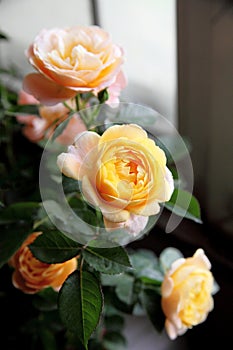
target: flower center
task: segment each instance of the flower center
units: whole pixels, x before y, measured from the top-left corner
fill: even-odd
[[[185,325],[190,328],[194,325],[196,325],[203,321],[208,310],[208,308],[211,296],[208,290],[207,285],[205,280],[203,280],[194,284],[194,285],[188,293],[186,300],[184,301],[182,309],[179,314],[180,318]]]
[[[137,182],[138,168],[138,164],[132,161],[129,161],[121,159],[117,159],[115,162],[116,173],[117,173],[120,180],[127,181],[127,182],[136,184]]]

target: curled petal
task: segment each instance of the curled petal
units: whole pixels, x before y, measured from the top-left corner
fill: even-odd
[[[164,281],[163,285],[162,283],[162,294],[165,298],[169,297],[172,291],[174,284],[172,279],[171,278],[166,278]]]
[[[39,101],[32,95],[27,93],[23,90],[22,89],[19,93],[18,98],[18,103],[19,105],[32,104],[39,104]]]
[[[181,265],[185,263],[186,259],[184,258],[180,258],[178,259],[172,263],[170,270],[168,271],[168,275],[172,275]]]
[[[171,197],[174,190],[174,182],[172,174],[170,170],[166,167],[165,170],[165,186],[164,202],[169,201]]]
[[[124,222],[114,222],[107,220],[104,216],[104,223],[107,231],[112,231],[118,229],[125,229],[129,234],[133,236],[137,236],[146,226],[148,221],[148,217],[131,214],[128,220]]]
[[[209,260],[205,254],[203,249],[199,248],[195,253],[193,257],[193,260],[194,258],[196,262],[200,264],[200,266],[201,266],[209,270],[211,269],[211,264]]]
[[[93,148],[97,147],[100,137],[97,133],[89,131],[85,131],[87,132],[80,133],[75,139],[75,140],[74,144],[76,149],[76,153],[79,158],[83,160],[87,155]]]
[[[44,105],[54,105],[58,103],[69,99],[75,96],[78,93],[65,87],[57,84],[50,80],[46,78],[41,74],[37,73],[32,73],[27,75],[24,79],[23,84],[23,89],[28,93],[32,95]]]
[[[73,154],[67,153],[62,153],[58,156],[57,161],[57,163],[58,167],[63,174],[68,177],[70,177],[74,179],[79,180],[79,176],[80,164],[77,160],[77,159]]]
[[[167,319],[166,318],[165,325],[166,331],[170,339],[173,340],[177,338],[177,331],[174,325]]]

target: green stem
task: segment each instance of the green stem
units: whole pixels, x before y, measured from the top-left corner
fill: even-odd
[[[74,110],[65,102],[63,102],[63,104],[70,112],[74,112]]]
[[[77,94],[75,97],[76,106],[76,110],[79,111],[80,111],[81,107],[80,109],[81,105],[81,99],[80,94]]]

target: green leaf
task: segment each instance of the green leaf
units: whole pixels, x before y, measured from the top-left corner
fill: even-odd
[[[113,331],[111,332],[107,332],[104,336],[102,341],[103,343],[104,349],[109,350],[127,350],[127,343],[125,337],[121,334],[117,332],[113,332]]]
[[[137,316],[146,316],[146,312],[142,306],[140,302],[137,302],[134,306],[132,313],[132,315]]]
[[[80,192],[80,190],[81,186],[80,181],[76,180],[70,178],[65,176],[66,175],[62,175],[62,182],[64,193],[66,194],[74,192]]]
[[[120,284],[120,282],[122,275],[122,274],[113,275],[105,274],[101,274],[101,282],[103,286],[109,286],[107,287],[111,286],[109,287],[116,286],[119,282]]]
[[[40,206],[40,203],[36,202],[19,202],[11,205],[7,207],[0,211],[0,225],[2,224],[6,224],[15,222],[20,221],[20,222],[24,221],[28,223],[31,223],[37,212]]]
[[[83,209],[87,207],[87,206],[86,202],[81,198],[83,197],[79,198],[78,198],[76,194],[74,195],[68,199],[69,205],[74,209]]]
[[[33,255],[38,259],[43,262],[51,264],[56,263],[61,263],[71,259],[79,254],[81,246],[76,242],[72,240],[57,230],[51,231],[46,231],[37,237],[35,241],[30,244],[29,247]]]
[[[33,303],[34,307],[42,311],[49,311],[56,310],[57,308],[57,303],[58,293],[51,288],[45,288],[34,296]]]
[[[100,272],[107,274],[118,274],[129,269],[131,266],[126,250],[122,247],[106,248],[101,248],[87,247],[83,252],[84,260],[95,269]]]
[[[149,128],[153,126],[156,122],[160,116],[160,114],[154,110],[150,108],[145,108],[145,106],[126,103],[125,105],[124,103],[119,106],[119,108],[111,108],[107,104],[103,105],[102,104],[103,115],[107,115],[108,117],[108,126],[110,126],[110,123],[133,123],[138,124],[144,128]]]
[[[163,277],[159,264],[158,259],[154,252],[144,249],[138,249],[137,251],[133,252],[130,253],[130,258],[132,265],[134,269],[133,272],[135,276],[139,279],[145,284],[161,285],[162,280],[163,282]]]
[[[43,350],[55,350],[57,349],[56,338],[54,333],[46,327],[44,326],[39,328],[39,334],[41,341],[43,345]]]
[[[142,272],[145,268],[155,270],[159,268],[158,265],[158,260],[154,252],[144,249],[138,249],[137,251],[131,252],[130,253],[130,260],[132,264],[132,266],[135,270],[134,274],[137,276],[141,276]]]
[[[69,331],[76,332],[78,337],[87,350],[88,341],[98,324],[102,310],[103,300],[100,283],[94,274],[86,271],[75,271],[67,278],[59,292],[58,302],[61,319]]]
[[[200,206],[197,199],[190,193],[184,190],[179,189],[175,188],[172,195],[171,199],[168,202],[164,203],[165,208],[166,208],[176,214],[176,215],[190,219],[198,223],[202,223],[200,211]]]
[[[154,269],[149,267],[147,269],[147,267],[143,269],[138,276],[143,283],[146,284],[150,284],[161,285],[161,284],[163,280],[163,274],[158,269]]]
[[[53,141],[60,135],[61,135],[67,126],[71,118],[73,117],[74,113],[75,112],[70,112],[67,118],[67,119],[57,126],[55,130],[51,139],[51,141]]]
[[[126,274],[122,274],[120,280],[119,278],[118,283],[116,287],[116,294],[120,301],[121,301],[128,305],[131,305],[135,303],[137,298],[136,294],[134,290],[134,286],[135,278],[132,276]]]
[[[140,297],[142,304],[145,309],[150,320],[156,329],[160,332],[161,332],[164,326],[165,318],[164,314],[161,307],[161,296],[152,290],[148,289],[146,289],[141,293]]]
[[[21,115],[19,114],[28,115],[35,115],[39,116],[39,113],[38,106],[33,104],[31,105],[21,105],[11,106],[6,112],[6,114],[11,115]]]
[[[105,316],[104,321],[105,326],[108,332],[109,331],[119,332],[123,331],[124,327],[124,319],[121,315],[117,314],[109,316]]]
[[[128,304],[119,299],[115,292],[116,291],[111,288],[109,288],[105,290],[104,291],[105,301],[107,297],[109,299],[111,299],[108,302],[108,310],[112,310],[110,309],[111,307],[114,311],[112,312],[116,313],[116,311],[121,312],[122,312],[125,314],[132,314],[135,304],[136,303]],[[114,276],[117,277],[117,275]]]
[[[82,220],[88,224],[94,227],[94,230],[97,226],[98,228],[98,220],[96,215],[93,211],[88,208],[79,209],[73,208],[72,208],[75,214]],[[90,234],[93,235],[93,231],[90,231]],[[88,234],[87,230],[86,233],[87,234]]]
[[[172,247],[167,247],[169,248],[165,248],[161,253],[159,257],[159,260],[162,271],[165,273],[169,270],[173,262],[177,260],[178,259],[183,258],[183,254],[177,249]]]
[[[81,232],[85,232],[86,235],[94,236],[96,233],[96,229],[89,224],[93,222],[95,223],[97,219],[95,215],[87,207],[87,211],[85,208],[76,210],[75,208],[72,208],[74,212],[79,218],[77,219],[74,215],[72,216],[64,210],[60,204],[53,200],[47,200],[42,202],[49,217],[56,227],[57,226],[63,232],[74,232],[78,233],[70,237],[76,241],[76,237],[78,237],[79,233],[78,229],[80,228]],[[77,228],[77,220],[79,220],[78,223],[79,226]]]
[[[107,89],[105,89],[101,91],[98,93],[98,99],[100,103],[103,103],[108,100],[109,96]]]
[[[57,333],[58,332],[64,332],[64,324],[62,324],[59,314],[58,309],[58,308],[53,310],[49,310],[49,312],[41,312],[40,315],[42,316],[40,320],[38,321],[41,323],[46,327],[52,331]]]
[[[30,233],[28,225],[23,224],[19,222],[16,226],[15,224],[8,225],[2,229],[1,228],[0,241],[0,267],[2,267],[20,247],[29,234]]]
[[[27,237],[29,233],[33,231],[32,226],[33,217],[34,217],[39,207],[39,203],[35,202],[20,202],[11,205],[0,210],[0,222],[1,228],[0,243],[0,266],[6,263],[9,259],[20,247],[23,242]]]

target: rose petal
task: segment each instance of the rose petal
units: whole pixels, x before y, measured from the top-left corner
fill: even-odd
[[[19,105],[32,104],[38,104],[39,102],[33,95],[29,94],[22,90],[19,92],[18,99],[18,103]]]
[[[124,222],[113,222],[106,219],[106,217],[104,217],[104,223],[107,231],[112,231],[116,229],[125,229],[129,234],[133,236],[137,236],[146,226],[148,221],[148,217],[131,214],[128,220]]]
[[[169,297],[172,291],[174,284],[172,279],[168,277],[169,278],[165,278],[162,284],[161,290],[163,297],[167,298],[168,297]]]
[[[74,144],[77,150],[77,153],[82,160],[86,157],[89,152],[94,148],[97,147],[100,137],[96,132],[86,131],[76,136]]]
[[[42,75],[38,73],[31,73],[26,76],[23,81],[23,89],[28,93],[32,95],[44,105],[54,105],[64,100],[64,101],[73,97],[76,95],[76,92],[59,85],[46,78]]]
[[[172,340],[176,339],[178,334],[176,329],[174,325],[167,319],[166,318],[165,324],[165,328],[168,335],[171,340]]]
[[[114,222],[120,222],[128,220],[130,215],[128,211],[126,210],[122,210],[113,206],[110,205],[106,202],[102,200],[97,191],[92,185],[87,176],[84,176],[82,180],[82,190],[85,197],[87,201],[93,205],[98,207],[102,212],[102,213],[107,220]]]
[[[132,208],[132,212],[139,215],[148,216],[155,215],[159,213],[160,209],[160,207],[156,199],[155,201],[149,202],[144,205],[145,206],[139,205],[138,207]]]
[[[194,258],[196,262],[197,263],[201,266],[209,270],[211,269],[211,264],[209,260],[205,254],[203,249],[199,248],[200,249],[197,249],[193,256],[193,260]]]
[[[127,84],[127,80],[125,75],[123,71],[121,70],[116,77],[116,78],[115,82],[111,84],[108,88],[109,97],[107,101],[105,102],[110,105],[112,106],[110,107],[116,107],[119,102],[119,96],[121,92],[121,90],[125,88]]]
[[[113,140],[117,140],[118,138],[125,137],[130,140],[137,142],[138,139],[147,138],[147,133],[139,126],[135,124],[130,124],[126,125],[115,125],[110,127],[105,131],[100,140],[100,143],[107,142]]]
[[[184,258],[180,258],[176,260],[172,263],[170,270],[168,272],[169,275],[172,275],[181,265],[185,263],[186,259]]]
[[[57,163],[58,167],[63,174],[68,177],[78,180],[80,180],[79,177],[79,172],[81,164],[77,161],[77,159],[73,154],[67,153],[61,153],[57,158]]]

